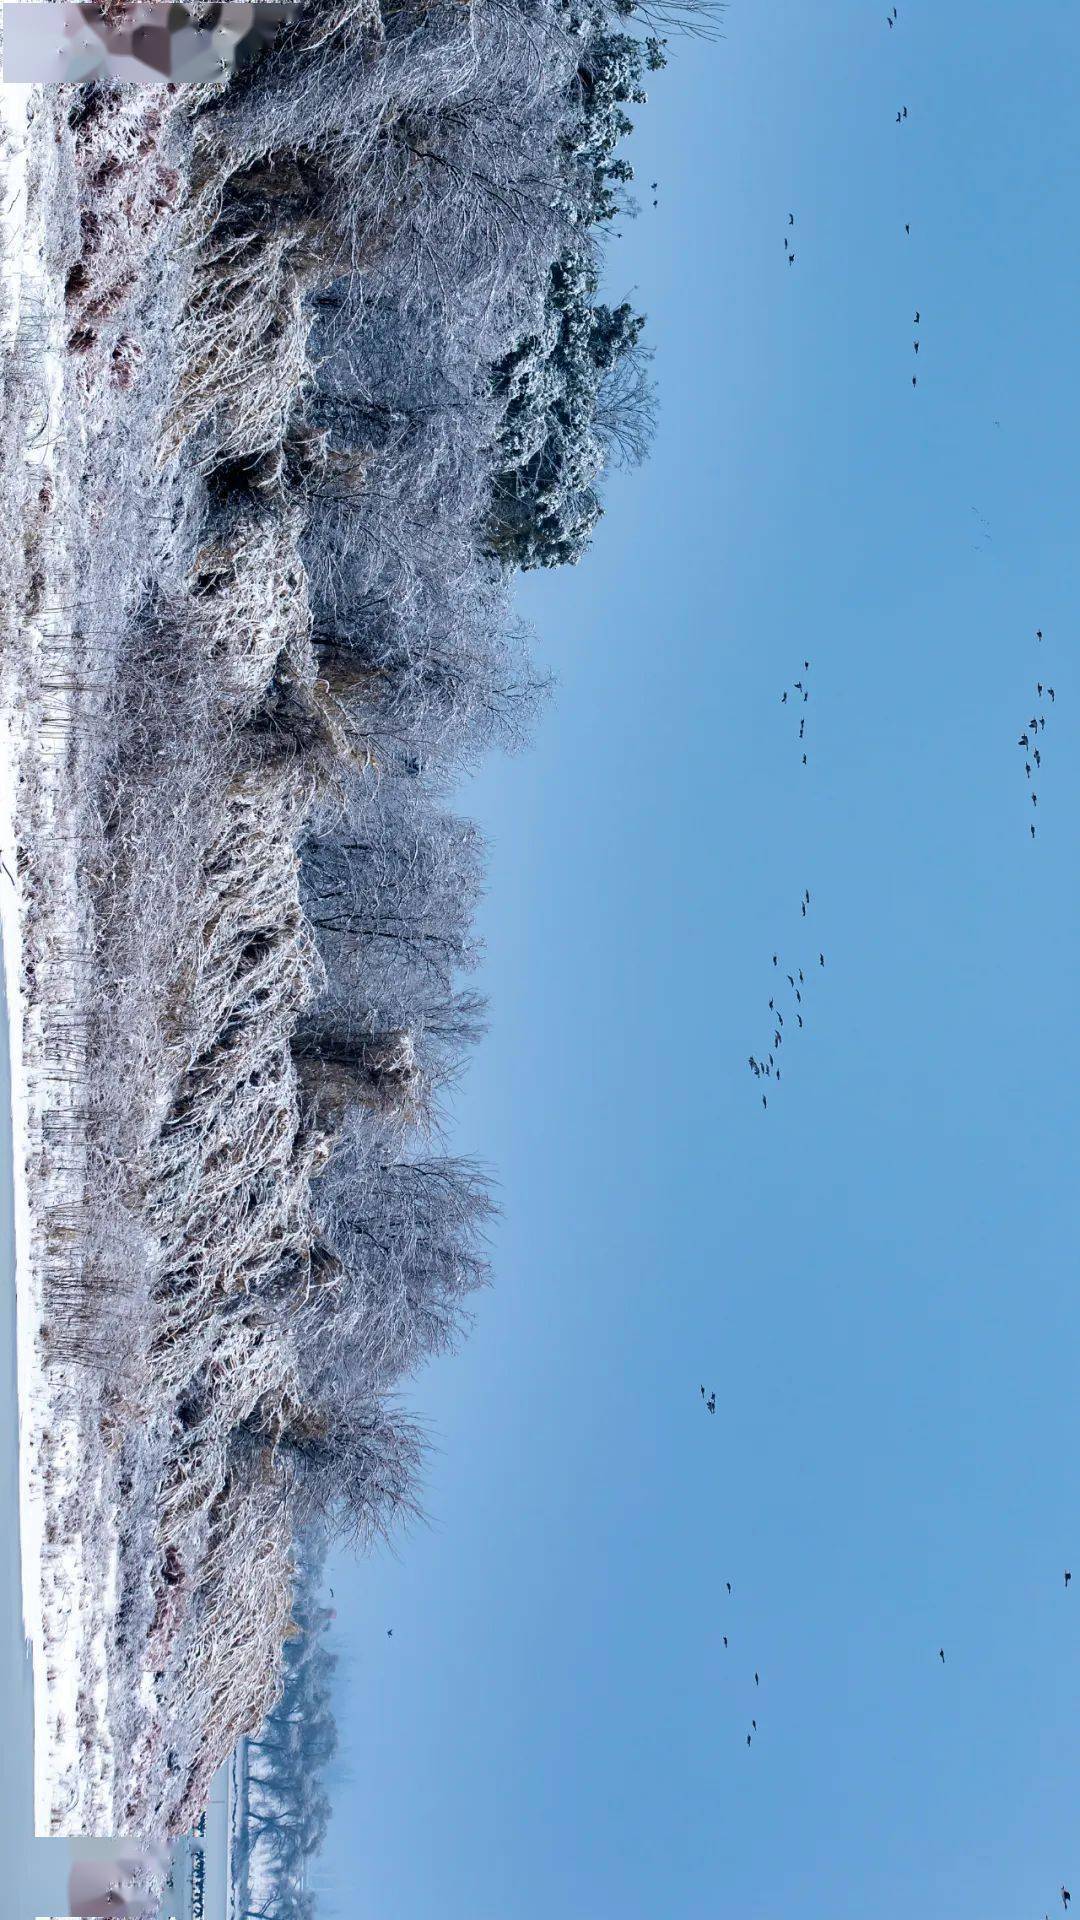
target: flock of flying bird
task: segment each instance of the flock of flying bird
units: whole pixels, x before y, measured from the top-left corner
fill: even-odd
[[[752,1053],[748,1058],[748,1068],[757,1079],[773,1079],[778,1086],[783,1076],[777,1058],[786,1033],[804,1029],[803,994],[806,980],[803,968],[797,967],[795,973],[787,972],[786,977],[793,1001],[788,1007],[788,1019],[794,1021],[794,1026],[785,1027],[785,1014],[777,1005],[776,991],[769,997],[768,1006],[773,1026],[772,1045],[760,1058]],[[800,706],[809,701],[809,683],[799,678],[793,682],[790,692],[801,694]],[[807,754],[803,746],[805,738],[805,715],[800,715],[798,740],[800,744],[802,765],[807,766]],[[806,919],[811,901],[810,889],[805,889],[800,903],[801,917]],[[781,706],[788,706],[790,690],[784,689],[780,697]],[[774,952],[771,965],[777,970],[780,966],[780,955]],[[766,1090],[761,1090],[762,1107],[767,1110],[768,1100]],[[818,959],[821,969],[825,966],[825,954],[819,951]],[[809,676],[810,662],[804,658],[803,673]],[[708,1410],[715,1411],[714,1399]]]
[[[1025,757],[1025,775],[1030,784],[1033,778],[1033,762],[1036,775],[1042,766],[1041,748],[1037,743],[1041,734],[1045,729],[1045,711],[1036,711],[1026,723],[1019,736],[1018,745],[1030,758]],[[1056,704],[1056,693],[1054,687],[1037,680],[1036,685],[1036,699],[1048,698],[1051,705]],[[1030,796],[1033,807],[1038,807],[1038,792],[1032,785]],[[1036,836],[1036,827],[1033,820],[1030,824],[1030,835],[1033,841]],[[1036,631],[1036,639],[1041,642],[1043,635],[1041,629]]]
[[[771,1049],[761,1060],[751,1053],[747,1064],[757,1079],[772,1078],[779,1084],[781,1073],[776,1057],[783,1043],[785,1026],[783,1013],[777,1008],[774,996],[769,999],[769,1010],[775,1021]],[[1042,760],[1038,737],[1045,729],[1045,712],[1036,711],[1021,732],[1018,744],[1030,757],[1025,759],[1025,772],[1029,782],[1041,766]],[[798,968],[796,974],[787,973],[788,985],[794,995],[794,1015],[799,1029],[803,1028],[802,988],[805,984],[804,972]],[[1056,701],[1055,688],[1041,681],[1036,681],[1036,694],[1039,701],[1046,697],[1053,706]],[[716,1415],[716,1390],[707,1395],[702,1383],[700,1396],[709,1414]],[[790,691],[801,693],[801,705],[809,701],[809,686],[797,680]],[[1072,1895],[1063,1883],[1059,1890],[1063,1908],[1068,1910]],[[794,265],[796,256],[785,232],[784,246],[789,265]],[[896,112],[896,124],[901,125],[910,117],[905,104]],[[885,19],[891,30],[897,24],[898,11],[895,5]],[[752,1717],[750,1730],[746,1735],[746,1746],[750,1747],[758,1723]],[[806,917],[811,895],[806,889],[801,904],[801,915]],[[800,747],[805,739],[805,715],[798,722]],[[921,324],[921,311],[915,308],[913,323],[917,330]],[[920,350],[920,338],[917,332],[912,347],[917,357]],[[1031,787],[1032,807],[1038,807],[1038,791]],[[781,705],[789,705],[789,689],[781,693]],[[945,1649],[939,1646],[938,1656],[942,1666],[946,1661]],[[1066,1590],[1071,1582],[1071,1572],[1065,1569],[1064,1583]],[[789,211],[788,229],[795,228],[795,215]],[[773,968],[779,967],[779,955],[772,954]],[[1033,841],[1036,835],[1036,825],[1030,822],[1030,833]],[[762,1091],[762,1106],[768,1108],[767,1094]],[[760,1674],[754,1670],[754,1685],[760,1685]],[[1036,630],[1036,641],[1043,642],[1043,631]],[[810,662],[804,659],[803,671],[809,674]],[[807,765],[807,753],[802,749],[802,765]],[[918,387],[917,375],[912,374],[912,387]],[[725,1586],[729,1597],[733,1591],[729,1580]],[[819,953],[819,964],[825,966],[824,953]],[[905,222],[905,234],[910,236],[910,223]],[[725,1650],[729,1643],[726,1633],[722,1637]],[[989,539],[987,523],[982,521],[983,530]]]

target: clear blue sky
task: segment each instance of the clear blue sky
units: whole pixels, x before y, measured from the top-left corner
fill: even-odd
[[[412,1396],[440,1436],[428,1494],[434,1524],[373,1564],[336,1565],[345,1779],[321,1872],[339,1913],[390,1920],[1042,1920],[1064,1879],[1080,1894],[1076,1701],[1080,1691],[1076,1159],[1079,753],[1076,335],[1080,270],[1080,23],[1073,0],[902,0],[894,31],[883,0],[735,0],[718,46],[677,50],[630,142],[640,183],[661,182],[612,254],[610,290],[647,310],[662,395],[661,433],[647,469],[614,485],[594,551],[576,571],[531,579],[522,598],[561,685],[530,756],[489,766],[466,801],[493,841],[484,926],[493,1027],[458,1100],[457,1140],[499,1169],[497,1279],[466,1352],[425,1376]],[[805,1033],[787,1036],[767,1114],[745,1060],[769,1048],[773,949],[806,970]],[[1034,812],[1016,740],[1039,676],[1053,684]],[[779,693],[811,662],[806,769]]]

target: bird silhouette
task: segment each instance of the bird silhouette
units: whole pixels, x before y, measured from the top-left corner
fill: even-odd
[[[939,1648],[939,1657],[943,1665],[945,1662],[945,1655],[943,1649]]]
[[[1025,771],[1027,778],[1031,778],[1031,766],[1030,762],[1025,762]]]
[[[387,1630],[387,1637],[393,1637],[393,1628]]]
[[[789,264],[794,264],[796,255],[795,257],[794,251],[790,251],[788,255]]]
[[[783,1028],[783,1015],[777,1010],[777,1019],[780,1027]]]
[[[1067,1569],[1064,1574],[1064,1582],[1066,1589],[1071,1581],[1071,1572]]]
[[[1037,767],[1041,767],[1041,755],[1040,750],[1037,748],[1033,750],[1033,756],[1036,766]]]
[[[798,977],[800,984],[804,983],[804,976],[803,972],[800,968],[798,971]]]
[[[788,974],[787,976],[790,985],[794,988],[795,983],[793,975]]]
[[[797,1014],[797,1018],[799,1027],[802,1028],[804,1025],[803,1017],[799,1014]]]
[[[754,1680],[756,1686],[760,1684],[759,1678],[759,1674],[756,1670],[754,1674]]]
[[[729,1580],[726,1583],[726,1590],[728,1595],[730,1596],[732,1592],[732,1584]]]
[[[749,1732],[746,1737],[746,1742],[748,1749],[751,1745],[751,1741],[752,1737]]]
[[[707,1409],[711,1414],[715,1414],[716,1407],[715,1392],[710,1395],[706,1403]]]
[[[787,692],[786,690],[782,693],[781,700],[781,704],[787,704]]]
[[[825,966],[825,958],[823,953],[819,953],[819,963],[822,968]]]
[[[778,955],[774,953],[772,957],[772,963],[775,968],[778,964]]]
[[[1037,641],[1041,642],[1043,638],[1043,634],[1042,630],[1036,630],[1036,636]]]
[[[912,376],[912,383],[913,387],[917,387],[917,380],[916,376]]]
[[[900,125],[902,116],[899,110],[896,116],[896,123]]]
[[[806,904],[804,901],[801,905],[801,909],[802,917],[806,917]]]
[[[1043,691],[1043,687],[1042,683],[1037,683],[1037,695],[1041,697]]]
[[[1026,749],[1030,743],[1026,731],[1021,734],[1018,741],[1018,745]]]
[[[728,1638],[725,1634],[724,1636],[722,1636],[723,1645],[726,1649],[728,1646]]]
[[[756,1732],[757,1728],[756,1719],[752,1719],[752,1729]]]
[[[801,1004],[801,992],[797,989],[795,991],[797,1003]]]
[[[1031,836],[1033,840],[1036,836],[1036,831],[1035,826],[1032,822],[1030,829]]]
[[[763,1108],[767,1108],[767,1097],[763,1093],[762,1098],[762,1102]]]
[[[1048,687],[1047,692],[1052,703],[1054,703],[1056,698],[1055,691],[1052,687]]]
[[[703,1400],[705,1399],[705,1390],[703,1384],[700,1387],[700,1394]]]
[[[1068,1889],[1064,1885],[1060,1888],[1063,1907],[1067,1909],[1071,1899],[1071,1895]]]
[[[914,351],[917,355],[919,351],[919,341],[915,340],[913,343]]]
[[[810,666],[810,662],[808,660],[804,660],[804,670],[809,671]]]
[[[800,723],[800,729],[799,736],[800,740],[804,738],[805,720],[801,718]]]
[[[1037,798],[1037,794],[1033,789],[1031,796],[1033,806],[1037,806],[1038,803]]]
[[[919,325],[920,321],[920,313],[917,309],[914,316],[914,323]]]
[[[795,690],[803,691],[803,686],[801,682],[793,683]]]
[[[807,765],[807,755],[803,752],[802,759],[802,765],[805,766]]]
[[[791,212],[789,212],[789,226],[793,227],[795,223],[794,218],[794,214]]]
[[[905,222],[905,234],[910,235],[910,224]]]

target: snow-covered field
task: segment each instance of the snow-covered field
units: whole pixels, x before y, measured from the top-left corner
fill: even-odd
[[[77,1061],[38,1063],[41,1007],[31,989],[25,947],[24,846],[54,821],[66,748],[63,718],[54,699],[46,729],[28,703],[27,662],[38,660],[63,616],[55,590],[62,573],[58,545],[48,564],[49,595],[34,618],[7,634],[0,673],[3,755],[0,773],[0,915],[10,1038],[15,1201],[23,1612],[25,1631],[33,1649],[35,1717],[35,1821],[37,1833],[111,1831],[105,1646],[111,1577],[101,1578],[102,1561],[115,1578],[115,1555],[101,1539],[102,1514],[87,1510],[77,1396],[63,1394],[63,1369],[43,1369],[41,1255],[44,1228],[39,1208],[65,1204],[79,1188],[81,1173],[68,1150],[62,1170],[51,1165],[43,1134],[43,1120],[77,1104]],[[21,355],[29,328],[33,338],[36,409],[31,432],[7,450],[23,493],[62,495],[58,448],[65,385],[60,295],[46,267],[47,147],[35,124],[46,116],[40,89],[0,86],[3,196],[0,332],[12,363]],[[56,868],[48,875],[48,915],[54,927],[76,912],[64,875]],[[80,1512],[83,1522],[58,1541],[55,1515],[64,1510]],[[92,1751],[86,1737],[90,1719],[94,1727]],[[93,1567],[86,1546],[94,1538]]]

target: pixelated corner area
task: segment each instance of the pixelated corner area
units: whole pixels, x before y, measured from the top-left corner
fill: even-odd
[[[225,78],[253,64],[272,43],[281,26],[295,17],[296,5],[262,3],[183,6],[160,0],[110,0],[103,4],[56,4],[54,0],[7,0],[2,9],[3,34],[2,67],[4,82],[49,85],[76,84],[106,78],[146,84],[201,84]]]

